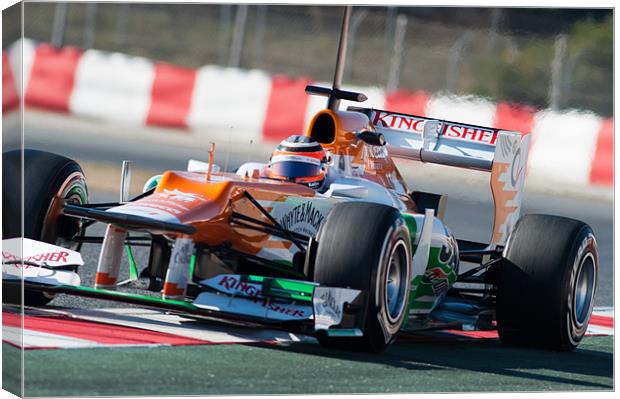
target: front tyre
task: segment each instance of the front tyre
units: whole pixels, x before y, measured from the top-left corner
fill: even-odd
[[[75,250],[79,250],[79,244],[72,240],[83,233],[81,222],[77,219],[64,216],[61,211],[63,202],[81,205],[88,203],[88,193],[84,175],[79,165],[71,159],[55,154],[37,150],[25,149],[23,153],[24,157],[23,204],[24,224],[23,237],[66,247]],[[19,237],[21,221],[20,190],[21,184],[21,150],[7,152],[3,154],[3,181],[2,186],[4,203],[3,208],[3,238]],[[53,299],[53,295],[47,293],[32,291],[24,291],[25,305],[42,306]],[[4,295],[9,302],[20,302],[15,295]]]
[[[568,351],[576,348],[586,332],[594,304],[599,260],[596,240],[591,228],[583,222],[568,218],[546,215],[526,215],[520,219],[510,237],[504,252],[504,260],[499,273],[497,301],[497,319],[500,338],[504,343],[542,347],[559,350]]]
[[[394,340],[405,318],[411,283],[411,265],[412,255],[409,231],[399,211],[394,208],[379,204],[356,202],[339,204],[331,211],[321,229],[317,238],[318,245],[313,280],[325,286],[349,288],[367,291],[369,296],[364,310],[366,317],[363,336],[359,338],[328,337],[324,332],[318,335],[319,342],[324,346],[380,353]]]

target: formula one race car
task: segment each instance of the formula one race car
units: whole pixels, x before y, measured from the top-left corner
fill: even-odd
[[[191,162],[187,171],[168,171],[147,181],[143,194],[128,200],[128,173],[123,173],[121,202],[88,204],[86,181],[79,165],[66,157],[35,150],[24,150],[23,237],[3,241],[3,282],[6,300],[19,303],[23,286],[25,305],[42,306],[59,293],[126,302],[209,318],[264,325],[315,335],[322,345],[381,352],[403,331],[444,328],[498,329],[502,342],[568,350],[576,348],[586,331],[594,303],[598,263],[597,243],[590,227],[580,221],[549,215],[529,215],[519,218],[529,137],[515,132],[367,108],[338,109],[341,100],[364,101],[364,95],[339,89],[343,57],[339,57],[333,88],[307,86],[307,93],[328,96],[328,108],[317,113],[307,127],[305,143],[317,143],[326,151],[325,180],[321,189],[268,176],[265,164],[247,163],[233,173],[218,172],[212,162]],[[489,172],[494,202],[494,220],[490,242],[480,243],[456,239],[442,221],[447,199],[442,195],[409,190],[391,157],[397,157]],[[21,237],[19,179],[22,153],[4,153],[3,224],[4,238]],[[82,242],[102,243],[94,287],[81,286],[78,271],[83,262],[78,251]],[[140,272],[131,252],[136,245],[149,247],[148,263]],[[107,224],[103,238],[84,235],[86,227],[96,222]],[[130,279],[119,282],[119,271],[124,250],[127,254]],[[348,14],[346,10],[339,52],[344,55]],[[121,289],[139,285],[144,289],[143,295]]]

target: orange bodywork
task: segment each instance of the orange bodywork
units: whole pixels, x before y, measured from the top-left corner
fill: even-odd
[[[409,212],[416,213],[417,209],[415,203],[406,195],[409,191],[405,182],[390,156],[385,148],[370,146],[358,139],[356,133],[366,130],[375,131],[367,115],[358,112],[346,111],[336,111],[325,109],[316,114],[311,121],[306,132],[307,136],[312,137],[317,134],[317,119],[328,117],[333,120],[334,130],[334,139],[330,142],[319,141],[323,147],[334,155],[350,157],[351,165],[364,171],[361,177],[377,183],[400,194],[400,198]]]
[[[318,140],[324,148],[335,154],[355,155],[361,151],[364,144],[358,140],[355,133],[365,129],[372,130],[372,126],[367,116],[358,112],[342,111],[335,111],[328,109],[324,109],[316,114],[311,121],[307,130],[306,135],[312,137],[316,134],[317,122],[320,118],[330,117],[333,121],[334,125],[333,140],[329,142]]]
[[[228,242],[237,250],[250,254],[256,254],[263,248],[273,248],[284,247],[282,242],[270,241],[271,236],[266,233],[246,228],[231,226],[231,216],[234,212],[269,223],[268,219],[244,195],[245,190],[269,212],[271,208],[265,204],[283,201],[290,197],[304,197],[311,198],[315,196],[314,190],[299,184],[259,178],[244,178],[228,173],[213,173],[208,181],[206,172],[167,171],[163,174],[154,194],[130,203],[134,206],[141,206],[164,211],[175,216],[181,223],[191,225],[197,228],[197,232],[192,235],[194,242],[216,246]]]

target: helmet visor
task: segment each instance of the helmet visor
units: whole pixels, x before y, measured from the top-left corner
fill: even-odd
[[[321,169],[320,164],[315,164],[303,162],[287,161],[281,162],[275,162],[270,165],[271,172],[276,176],[288,178],[311,177],[320,175]]]

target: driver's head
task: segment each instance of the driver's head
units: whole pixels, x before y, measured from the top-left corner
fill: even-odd
[[[279,146],[272,152],[268,167],[269,177],[302,184],[314,189],[320,189],[325,179],[325,170],[327,163],[327,155],[325,151],[315,139],[306,136],[296,135],[292,135],[281,142]]]

